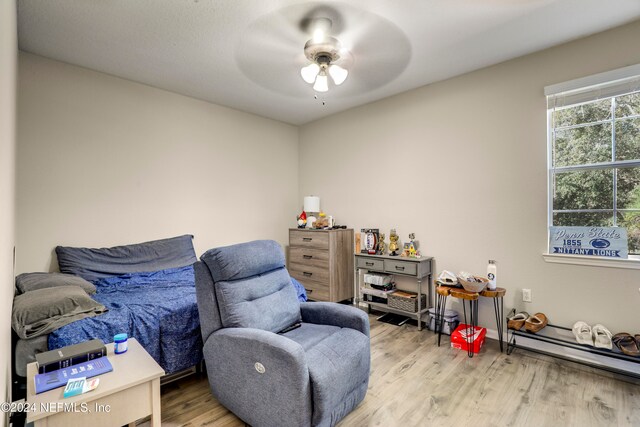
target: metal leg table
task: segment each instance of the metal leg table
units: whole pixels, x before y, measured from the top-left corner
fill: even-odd
[[[499,341],[500,351],[503,352],[503,344],[504,322],[504,304],[503,304],[505,293],[506,295],[506,289],[502,288],[496,288],[495,290],[491,290],[487,289],[480,293],[480,296],[488,298],[492,298],[493,302],[496,319],[496,325],[498,336]]]
[[[438,333],[438,346],[440,346],[441,341],[441,337],[444,324],[444,317],[446,305],[447,298],[450,294],[450,288],[445,286],[436,286],[436,306],[435,317],[434,321],[435,325],[434,333]]]
[[[453,289],[449,292],[452,297],[461,299],[462,301],[464,319],[464,323],[471,326],[471,331],[467,330],[465,336],[468,349],[468,357],[472,358],[474,354],[473,351],[473,347],[475,332],[477,326],[479,293],[466,291],[463,289]],[[467,301],[469,306],[469,322],[467,322]]]
[[[445,286],[438,286],[436,289],[436,302],[435,331],[438,335],[438,345],[440,347],[442,331],[444,323],[444,314],[446,306],[447,297],[450,296],[461,299],[463,304],[464,323],[474,327],[474,332],[478,321],[478,301],[480,296],[492,299],[496,321],[496,327],[499,341],[500,351],[504,351],[503,337],[504,331],[504,306],[503,302],[506,289],[502,288],[497,288],[494,290],[487,289],[480,293],[469,292],[459,288],[453,288]],[[467,335],[467,344],[473,344],[473,335]],[[469,324],[467,321],[467,306],[466,302],[468,302],[469,310]],[[473,353],[469,345],[469,357],[473,357]]]

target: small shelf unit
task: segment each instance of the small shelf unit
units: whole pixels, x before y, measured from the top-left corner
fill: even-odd
[[[369,301],[365,301],[361,299],[362,294],[361,290],[363,286],[362,278],[362,274],[367,272],[389,274],[396,276],[410,277],[416,279],[417,285],[418,301],[420,301],[423,293],[422,282],[426,279],[428,286],[431,282],[432,266],[433,258],[424,256],[419,258],[413,258],[396,256],[365,254],[360,253],[355,255],[354,266],[355,264],[355,303],[357,307],[361,301],[368,305],[369,309],[374,308],[378,310],[403,315],[417,320],[418,324],[418,330],[422,330],[422,317],[432,305],[432,292],[427,289],[426,307],[422,307],[419,303],[419,308],[417,312],[412,312],[390,307],[386,304],[378,302]]]

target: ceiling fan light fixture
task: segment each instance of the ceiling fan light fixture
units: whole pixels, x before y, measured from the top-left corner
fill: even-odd
[[[313,89],[318,92],[327,92],[328,90],[328,79],[326,73],[322,69],[319,74],[318,74],[314,84]]]
[[[344,51],[339,41],[334,37],[328,36],[328,31],[331,27],[331,21],[326,18],[321,18],[314,21],[315,25],[312,38],[306,42],[304,49],[304,53],[310,63],[302,68],[300,72],[303,79],[309,84],[313,84],[313,89],[317,92],[327,92],[329,88],[328,83],[328,75],[336,86],[343,83],[348,75],[348,71],[344,68],[335,64],[340,58],[341,53],[346,56],[348,52]]]
[[[342,84],[346,79],[348,75],[348,70],[345,69],[337,65],[333,64],[329,66],[329,74],[332,78],[335,84],[338,85]]]
[[[300,70],[301,75],[305,82],[309,84],[313,84],[315,81],[317,76],[320,69],[319,65],[315,63],[311,63]]]

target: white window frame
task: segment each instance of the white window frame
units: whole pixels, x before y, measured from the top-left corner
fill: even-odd
[[[614,174],[613,197],[613,209],[580,210],[580,212],[587,212],[612,211],[615,226],[617,219],[616,174],[616,169],[628,167],[640,167],[640,160],[616,161],[615,156],[615,100],[612,104],[613,111],[610,118],[597,123],[612,123],[612,157],[610,162],[573,166],[553,167],[553,143],[554,139],[552,123],[553,109],[547,105],[547,190],[548,194],[547,227],[547,252],[549,239],[549,228],[553,223],[553,178],[555,173],[599,169],[612,169]],[[622,86],[628,82],[640,80],[640,64],[618,69],[545,87],[545,95],[548,100],[556,96],[567,96],[579,100],[581,95],[601,91],[605,94],[601,98],[608,98],[624,94],[615,92],[618,87]],[[566,254],[551,254],[546,252],[542,255],[545,261],[553,263],[587,265],[591,266],[636,269],[640,269],[640,255],[630,255],[628,259],[614,259],[602,257],[585,256]],[[625,119],[638,119],[640,115],[636,115]],[[581,102],[571,102],[570,105],[575,105]],[[608,95],[607,90],[613,91]]]

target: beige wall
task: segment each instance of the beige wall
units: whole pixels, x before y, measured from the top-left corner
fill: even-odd
[[[189,233],[194,235],[197,255],[214,246],[261,238],[274,239],[285,245],[298,205],[298,131],[296,127],[29,54],[21,53],[19,59],[17,192],[17,272],[55,270],[54,246],[59,245],[101,247],[149,240]]]
[[[16,6],[14,0],[0,2],[0,186],[0,243],[0,313],[2,317],[0,324],[0,402],[7,402],[11,396],[10,388],[11,368],[11,303],[13,299],[13,259],[14,237],[15,181],[15,157],[16,77],[17,40],[16,35]],[[5,425],[6,421],[4,412],[0,417],[0,425]]]
[[[25,53],[20,55],[18,142],[17,272],[55,269],[52,251],[56,244],[98,246],[121,244],[186,233],[195,234],[198,255],[209,247],[257,238],[273,238],[284,243],[303,194],[321,195],[323,209],[351,227],[380,227],[386,234],[394,226],[405,240],[408,232],[416,232],[424,252],[436,258],[436,269],[466,270],[482,274],[489,258],[498,260],[499,283],[508,289],[506,306],[547,313],[553,322],[570,326],[574,321],[601,322],[616,331],[637,329],[636,313],[640,300],[638,271],[593,267],[546,264],[541,256],[546,247],[546,126],[543,86],[640,62],[640,22],[409,92],[297,128]],[[481,307],[482,322],[492,327],[493,317],[486,300]],[[533,289],[533,303],[521,303],[520,289]],[[453,204],[454,208],[437,209],[443,203]]]
[[[402,94],[303,126],[300,131],[300,195],[320,195],[323,209],[343,223],[357,228],[378,227],[387,234],[394,226],[405,241],[409,232],[415,232],[424,253],[435,257],[437,270],[467,271],[484,275],[488,259],[498,260],[498,284],[508,289],[505,307],[516,306],[531,313],[542,311],[556,324],[571,326],[578,318],[592,324],[600,321],[614,331],[640,331],[638,320],[640,271],[544,263],[542,256],[547,244],[546,115],[543,88],[548,85],[633,64],[640,63],[640,21],[617,29]],[[495,328],[490,302],[482,301],[481,322]],[[533,303],[521,303],[521,288],[531,288]],[[332,156],[321,156],[320,152],[331,152]]]
[[[13,279],[14,221],[15,161],[14,157],[15,143],[15,89],[17,46],[16,31],[16,8],[14,0],[0,1],[0,207],[0,313],[2,317],[0,321],[0,402],[5,402],[9,400],[11,347],[10,322],[14,286]],[[0,415],[0,425],[6,425],[5,413]]]

